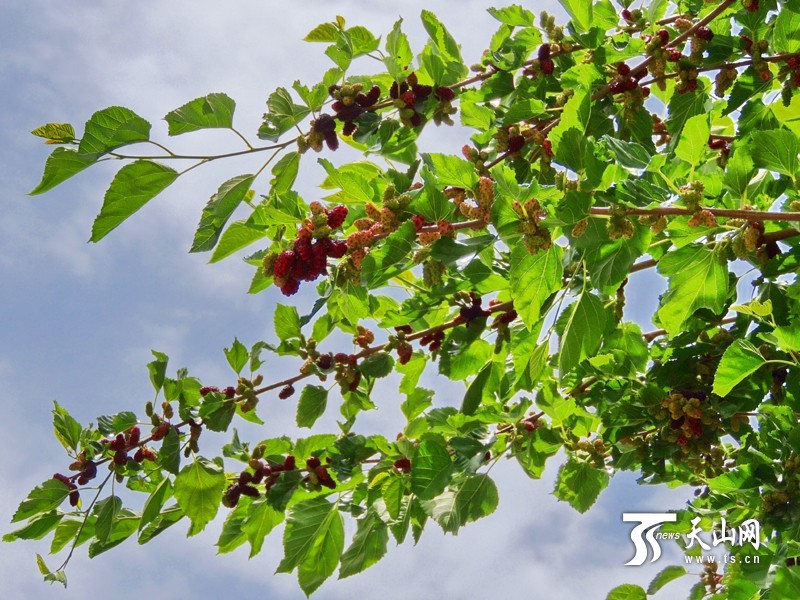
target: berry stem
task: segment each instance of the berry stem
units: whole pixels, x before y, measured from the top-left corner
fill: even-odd
[[[702,208],[717,217],[745,219],[751,221],[800,221],[800,212],[784,212],[755,211],[732,209],[720,209],[709,207]],[[626,209],[626,215],[631,216],[654,215],[658,216],[665,215],[691,215],[695,212],[687,208],[672,207],[656,207],[648,209],[630,208]],[[611,209],[606,207],[595,207],[590,209],[590,214],[602,217],[607,217],[611,215]]]
[[[644,339],[649,343],[657,338],[667,334],[668,332],[663,329],[659,329],[644,334]],[[727,317],[719,321],[718,326],[734,323],[737,319],[737,317]]]

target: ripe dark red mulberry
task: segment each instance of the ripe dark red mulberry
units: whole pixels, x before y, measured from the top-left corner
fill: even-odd
[[[259,493],[258,489],[250,485],[241,485],[240,488],[240,494],[251,497],[259,497],[260,493]]]
[[[323,354],[317,359],[316,363],[317,367],[324,371],[332,368],[333,364],[333,356],[330,354]]]
[[[293,278],[289,278],[280,288],[282,293],[286,296],[291,296],[295,294],[299,289],[299,281]]]
[[[296,458],[292,455],[286,455],[283,465],[284,470],[289,471],[296,469]]]
[[[524,147],[525,143],[525,138],[521,135],[516,135],[508,137],[508,152],[513,153],[518,152]]]
[[[281,252],[276,259],[274,264],[273,271],[275,277],[282,278],[286,278],[293,268],[296,258],[295,252],[289,250]]]
[[[220,390],[215,386],[205,386],[200,388],[200,395],[205,396],[213,392],[217,392]]]
[[[621,15],[624,20],[629,23],[633,21],[632,15],[631,11],[627,9],[623,9],[621,12]]]
[[[151,435],[151,441],[157,441],[162,440],[166,436],[169,431],[171,426],[168,422],[162,422]]]
[[[224,395],[229,399],[234,398],[236,394],[236,389],[231,386],[227,386],[224,391]]]
[[[695,35],[700,39],[707,41],[711,41],[713,39],[714,35],[710,28],[706,26],[701,26],[695,31]]]
[[[418,215],[413,215],[412,220],[418,232],[420,230],[427,224],[425,220],[422,216]]]
[[[552,75],[555,69],[554,62],[550,59],[545,59],[540,61],[540,67],[542,71],[545,75]]]
[[[314,131],[324,134],[328,132],[335,131],[336,124],[334,119],[331,115],[325,114],[321,114],[314,122],[313,127]]]
[[[341,258],[346,254],[347,250],[347,246],[346,242],[339,240],[332,242],[332,243],[327,254],[332,258],[336,259]]]
[[[347,207],[343,205],[339,205],[325,212],[328,217],[328,226],[332,229],[336,229],[342,225],[347,217],[348,211]]]
[[[336,353],[334,356],[334,361],[337,363],[343,364],[347,364],[349,361],[349,355],[345,353]]]
[[[139,427],[135,426],[129,430],[128,435],[127,445],[132,447],[138,445],[140,438],[141,433]]]
[[[665,29],[661,29],[657,31],[656,35],[660,40],[661,45],[665,45],[669,42],[670,38],[670,36],[669,32]]]
[[[72,484],[71,480],[66,476],[62,474],[58,473],[55,473],[52,478],[57,480],[63,483],[65,486],[70,487]]]
[[[321,463],[318,457],[313,456],[309,458],[308,458],[306,462],[306,466],[309,470],[313,470],[317,468]]]
[[[629,66],[625,63],[620,63],[617,68],[617,72],[620,76],[627,77],[630,73],[631,70]]]
[[[336,486],[328,471],[326,467],[322,466],[317,466],[314,471],[318,478],[320,485],[327,487],[334,490]]]
[[[123,450],[117,450],[114,455],[113,462],[117,465],[122,466],[127,464],[129,458],[127,453]]]
[[[116,451],[123,450],[126,446],[125,438],[122,434],[118,434],[109,444],[109,449]]]
[[[401,472],[408,473],[411,469],[411,461],[407,458],[402,458],[394,462],[394,468]]]
[[[286,399],[292,396],[295,391],[294,387],[290,384],[281,389],[279,393],[279,399]]]
[[[717,138],[709,138],[708,144],[709,148],[714,149],[721,149],[725,147],[726,143],[725,139]]]
[[[537,57],[541,62],[550,58],[550,44],[546,43],[539,46],[537,53]]]
[[[441,86],[436,89],[435,96],[439,101],[452,101],[456,97],[456,93],[452,88],[445,86]]]

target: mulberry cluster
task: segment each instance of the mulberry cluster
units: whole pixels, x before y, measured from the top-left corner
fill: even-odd
[[[659,426],[660,441],[675,445],[671,457],[674,462],[683,463],[694,472],[709,477],[716,476],[724,470],[725,451],[718,445],[722,425],[719,413],[708,401],[707,395],[701,391],[673,391],[662,401],[660,406],[650,407],[649,412],[663,424]]]
[[[701,204],[703,197],[704,186],[702,182],[698,180],[695,180],[680,188],[680,199],[686,208],[694,213],[700,211],[702,208]]]
[[[336,484],[330,475],[327,468],[321,464],[319,458],[313,456],[307,459],[306,464],[307,474],[303,481],[309,491],[317,491],[322,487],[326,487],[330,489],[336,489]]]
[[[482,298],[473,292],[471,292],[467,295],[456,297],[456,302],[460,307],[458,320],[468,325],[475,319],[483,317],[488,317],[491,313],[482,308]]]
[[[445,191],[445,195],[453,200],[454,204],[459,210],[462,215],[469,219],[477,219],[489,223],[491,210],[494,201],[494,181],[489,177],[484,176],[480,178],[478,183],[474,190],[467,191],[460,188],[449,188]]]
[[[517,201],[512,202],[512,208],[520,219],[519,230],[523,235],[523,242],[530,253],[535,254],[540,250],[548,250],[552,243],[551,233],[547,228],[540,225],[540,221],[546,216],[537,199],[532,199],[527,201],[524,205]]]
[[[341,353],[337,353],[333,358],[336,370],[335,379],[339,385],[342,393],[355,391],[358,387],[361,381],[362,376],[358,368],[358,362],[356,356],[352,354]]]
[[[312,121],[309,133],[306,137],[300,137],[298,140],[299,149],[302,154],[309,147],[318,153],[323,149],[323,141],[331,151],[338,150],[339,142],[336,132],[336,124],[334,118],[328,114],[321,114],[318,118]]]
[[[639,82],[647,73],[647,69],[642,69],[631,75],[631,69],[626,63],[622,63],[617,66],[617,71],[615,80],[610,85],[610,89],[611,93],[616,94],[632,91],[637,89]]]
[[[341,86],[335,84],[329,88],[329,94],[334,100],[330,108],[336,113],[335,118],[344,123],[341,134],[349,136],[357,131],[356,119],[368,108],[374,105],[380,99],[380,88],[374,84],[367,93],[362,93],[362,83]]]
[[[549,43],[545,43],[540,46],[537,52],[537,58],[532,61],[530,65],[523,72],[524,75],[531,78],[536,78],[544,76],[549,76],[553,74],[555,70],[555,66],[551,56],[551,47]]]
[[[234,508],[242,495],[256,498],[260,496],[260,491],[256,486],[264,482],[267,494],[277,480],[281,473],[296,470],[296,461],[294,455],[287,455],[281,464],[267,464],[259,458],[252,458],[249,462],[249,467],[252,471],[246,470],[242,471],[237,478],[236,482],[229,486],[223,494],[222,504],[229,508]]]
[[[444,331],[436,331],[425,335],[420,340],[420,346],[427,347],[430,352],[433,353],[439,350],[444,339]]]
[[[95,478],[97,474],[97,468],[95,462],[87,459],[85,452],[81,452],[73,463],[69,466],[69,470],[79,472],[77,479],[78,485],[86,485],[91,480]]]
[[[658,114],[652,113],[651,115],[653,122],[653,136],[656,137],[655,144],[658,146],[669,144],[671,140],[671,137],[665,123]]]
[[[628,217],[626,208],[621,205],[615,205],[610,207],[610,217],[607,222],[607,232],[610,240],[615,241],[621,238],[629,239],[633,237],[634,231],[634,225]]]
[[[312,281],[327,273],[327,258],[342,258],[347,251],[347,245],[344,241],[332,240],[328,237],[332,230],[341,227],[348,213],[347,207],[340,205],[328,210],[324,209],[321,204],[315,202],[311,204],[312,217],[303,223],[291,250],[267,253],[262,264],[265,276],[273,276],[275,285],[279,287],[284,295],[290,296],[297,292],[301,281]]]
[[[440,126],[443,122],[448,125],[454,125],[452,115],[456,113],[457,109],[453,107],[452,102],[456,97],[456,93],[452,88],[445,86],[441,86],[435,91],[434,96],[440,103],[434,108],[433,119],[435,124]]]
[[[374,342],[375,338],[374,333],[370,330],[364,327],[359,325],[357,329],[356,335],[354,337],[353,342],[357,345],[363,349],[367,348]]]
[[[69,502],[71,507],[76,507],[80,499],[80,495],[77,489],[77,485],[69,478],[62,474],[58,473],[53,475],[53,479],[57,480],[64,484],[69,490]]]
[[[395,107],[399,109],[399,114],[401,122],[408,127],[417,127],[421,125],[423,121],[421,110],[422,103],[433,91],[432,86],[419,84],[416,74],[412,72],[403,83],[394,82],[390,89],[389,96],[393,99]],[[440,87],[437,94],[441,89]]]

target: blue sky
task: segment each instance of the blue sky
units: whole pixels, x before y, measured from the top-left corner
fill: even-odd
[[[66,466],[66,459],[51,433],[50,410],[55,399],[82,421],[142,405],[152,394],[145,367],[152,347],[171,355],[171,370],[182,365],[209,384],[226,385],[233,382],[221,351],[236,335],[247,344],[271,337],[272,310],[281,297],[271,290],[254,297],[245,294],[252,270],[235,258],[208,266],[206,256],[187,253],[202,206],[222,181],[255,168],[248,160],[215,164],[191,172],[99,244],[87,244],[90,228],[116,164],[94,167],[41,197],[26,196],[38,181],[49,149],[27,132],[47,122],[72,122],[78,131],[95,109],[124,104],[153,123],[153,138],[167,139],[163,114],[195,97],[221,90],[237,100],[236,126],[253,139],[269,92],[298,78],[312,84],[328,66],[321,47],[300,41],[318,23],[339,14],[380,34],[402,15],[416,50],[423,44],[417,16],[423,7],[436,11],[462,44],[466,61],[476,61],[495,24],[481,2],[306,2],[269,7],[259,1],[220,3],[207,0],[127,3],[30,0],[0,3],[0,110],[2,205],[0,230],[0,384],[3,390],[0,429],[0,522],[7,524],[20,499],[34,486]],[[325,583],[316,598],[483,598],[502,590],[529,598],[599,598],[616,585],[630,581],[646,585],[667,560],[645,567],[623,567],[633,551],[620,513],[681,507],[689,491],[637,487],[632,475],[617,475],[588,515],[580,516],[551,495],[556,464],[541,482],[528,480],[510,460],[492,470],[500,490],[500,507],[494,515],[447,537],[430,525],[418,546],[391,547],[386,558],[361,576]],[[0,592],[4,598],[83,598],[98,591],[116,598],[215,598],[223,595],[284,599],[303,598],[293,575],[272,575],[280,557],[280,533],[273,532],[260,556],[248,561],[245,550],[217,557],[213,548],[220,522],[214,522],[202,535],[186,540],[182,523],[144,547],[132,541],[92,561],[80,549],[70,565],[68,590],[43,584],[34,563],[34,552],[47,552],[48,542],[0,544]],[[230,132],[207,132],[175,138],[170,147],[198,152],[239,148]],[[292,430],[294,407],[271,398],[259,409],[268,423],[264,437]],[[453,151],[463,144],[467,134],[457,128],[426,131],[425,150]],[[641,272],[633,283],[649,291],[630,308],[630,319],[649,314],[657,301],[658,277]],[[399,400],[366,417],[364,426],[393,435],[398,422]],[[319,197],[320,170],[312,164],[302,172],[299,190],[309,202]],[[428,380],[444,395],[460,387]],[[680,582],[657,598],[679,597]],[[306,309],[314,299],[302,294],[294,298]],[[333,415],[319,426],[333,425]]]

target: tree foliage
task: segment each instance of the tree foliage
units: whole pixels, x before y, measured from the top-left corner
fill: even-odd
[[[458,43],[437,16],[425,10],[420,17],[429,38],[422,49],[413,50],[398,21],[384,38],[338,17],[307,34],[333,63],[320,82],[273,91],[255,144],[234,128],[236,102],[222,92],[195,99],[165,115],[170,137],[213,127],[231,130],[245,147],[225,154],[181,155],[151,138],[151,124],[128,108],[109,107],[90,116],[79,139],[72,125],[51,123],[32,132],[56,147],[33,194],[43,193],[101,161],[121,161],[90,233],[94,243],[111,233],[183,174],[212,161],[264,153],[261,169],[225,180],[202,209],[191,252],[208,252],[213,263],[246,249],[254,272],[249,293],[278,289],[289,298],[302,286],[318,298],[305,315],[290,303],[276,305],[274,327],[279,344],[234,342],[223,352],[238,382],[223,389],[180,370],[168,376],[168,356],[156,351],[147,367],[158,400],[83,426],[56,403],[53,430],[69,456],[63,472],[37,486],[19,506],[5,540],[52,538],[52,553],[70,548],[62,566],[52,571],[37,557],[46,580],[66,583],[64,568],[76,546],[87,543],[92,557],[134,537],[143,544],[182,520],[192,536],[223,512],[220,553],[245,544],[257,555],[271,531],[284,524],[282,572],[297,571],[300,587],[309,595],[338,570],[340,578],[359,573],[385,556],[389,540],[416,540],[433,521],[449,534],[494,512],[500,494],[488,471],[500,459],[515,458],[525,476],[540,478],[550,457],[565,451],[553,494],[585,513],[618,471],[638,471],[641,483],[692,487],[695,499],[679,512],[674,531],[689,533],[697,516],[718,515],[735,524],[756,518],[762,525],[757,547],[729,544],[728,552],[741,560],[721,574],[708,568],[691,598],[796,597],[800,506],[800,368],[798,261],[800,115],[800,4],[794,0],[653,1],[641,10],[607,0],[561,0],[571,19],[564,27],[519,5],[488,9],[498,24],[478,65],[466,65]],[[405,422],[397,439],[359,433],[358,416],[373,408],[383,378],[397,372]],[[661,329],[645,333],[625,316],[627,282],[651,267],[668,283],[652,319]],[[308,437],[241,441],[236,422],[263,423],[265,401],[295,403],[298,427],[310,429]],[[471,143],[451,154],[418,152],[417,139],[455,121],[472,130]],[[464,396],[455,406],[418,385],[425,370],[465,384]],[[294,191],[299,165],[316,157],[325,198],[310,200]],[[687,572],[673,565],[647,589],[620,585],[608,598],[643,598]],[[294,358],[297,370],[281,381],[265,381],[271,355]],[[370,75],[349,75],[352,63],[377,58],[384,70]],[[203,444],[203,431],[228,432],[232,440],[220,449]],[[338,432],[317,432],[316,420],[339,411]],[[353,337],[353,350],[337,347],[328,338],[335,330]],[[362,155],[354,162],[334,161],[341,144]],[[345,539],[344,518],[357,521],[353,538]],[[155,148],[155,155],[128,152],[131,145]],[[746,567],[745,558],[758,554],[760,564]]]

